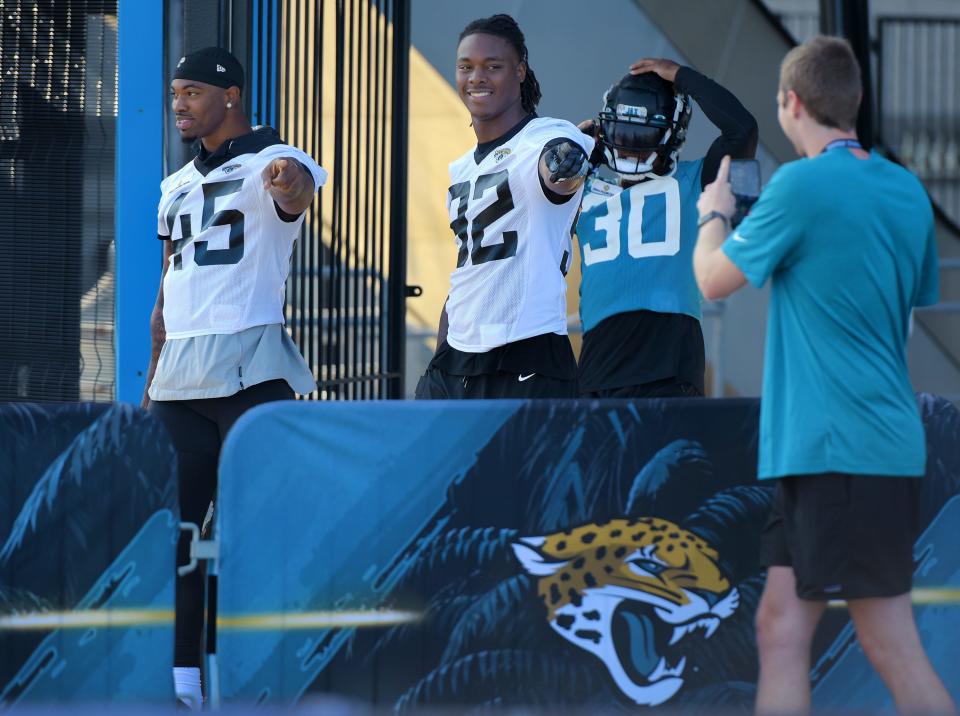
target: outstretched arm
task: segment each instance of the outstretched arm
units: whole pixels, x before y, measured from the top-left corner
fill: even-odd
[[[283,157],[272,160],[262,172],[263,187],[272,197],[279,208],[288,215],[298,216],[304,212],[313,200],[315,193],[313,178],[307,169],[298,160],[288,157]]]
[[[547,197],[555,203],[563,203],[579,189],[589,168],[588,156],[580,145],[568,138],[557,138],[545,143],[539,162],[539,172],[542,186]]]

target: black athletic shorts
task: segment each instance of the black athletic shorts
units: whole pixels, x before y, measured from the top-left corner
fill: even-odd
[[[705,359],[704,340],[700,321],[688,315],[638,310],[610,316],[585,333],[578,363],[578,379],[582,397],[677,397],[668,395],[654,396],[648,394],[649,386],[671,379],[677,384],[691,384],[699,395],[704,395]],[[647,394],[631,394],[620,396],[602,395],[618,388],[637,389]]]
[[[910,591],[914,569],[913,548],[918,529],[920,478],[827,473],[779,478],[770,517],[761,539],[761,563],[764,567],[789,565],[795,571],[797,597],[807,600],[853,599],[896,596]]]
[[[692,398],[703,397],[703,393],[697,386],[692,383],[674,377],[642,384],[585,392],[581,391],[581,397],[589,399],[632,399],[655,398]]]
[[[578,398],[577,379],[556,378],[536,373],[515,373],[501,372],[469,376],[451,374],[439,368],[430,366],[419,380],[414,397],[419,400],[430,399],[545,399]]]

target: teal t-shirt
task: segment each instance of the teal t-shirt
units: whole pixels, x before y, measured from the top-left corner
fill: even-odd
[[[723,250],[756,288],[771,280],[761,420],[758,475],[760,479],[829,472],[898,476],[921,476],[925,471],[925,437],[907,370],[906,349],[911,308],[938,301],[938,269],[932,208],[922,183],[910,172],[876,154],[862,160],[843,147],[781,166],[769,183],[749,215],[723,244]]]

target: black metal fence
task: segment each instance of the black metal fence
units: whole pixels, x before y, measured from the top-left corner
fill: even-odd
[[[249,45],[251,75],[261,79],[253,114],[277,127],[285,140],[312,155],[329,173],[328,182],[309,211],[294,253],[287,293],[286,320],[292,335],[314,371],[319,390],[312,396],[324,399],[362,399],[402,397],[406,259],[406,112],[409,39],[409,0],[285,0],[275,3],[264,0],[250,4],[251,28],[257,30]]]
[[[117,0],[0,0],[0,400],[112,400],[115,386],[113,334],[114,321],[113,268],[114,147],[117,110]]]
[[[921,178],[936,203],[954,223],[960,225],[960,17],[904,16],[876,17],[874,33],[877,103],[875,130],[880,143]],[[798,43],[820,32],[820,13],[813,0],[798,0],[791,3],[769,3],[773,11]]]
[[[879,130],[882,141],[914,172],[923,180],[933,198],[954,223],[960,224],[960,18],[923,18],[885,17],[878,20],[878,71]]]

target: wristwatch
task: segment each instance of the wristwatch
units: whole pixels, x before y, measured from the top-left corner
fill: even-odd
[[[730,229],[730,218],[721,212],[716,210],[712,210],[698,219],[698,229],[702,227],[707,223],[716,218],[719,218],[723,221],[726,228]]]

